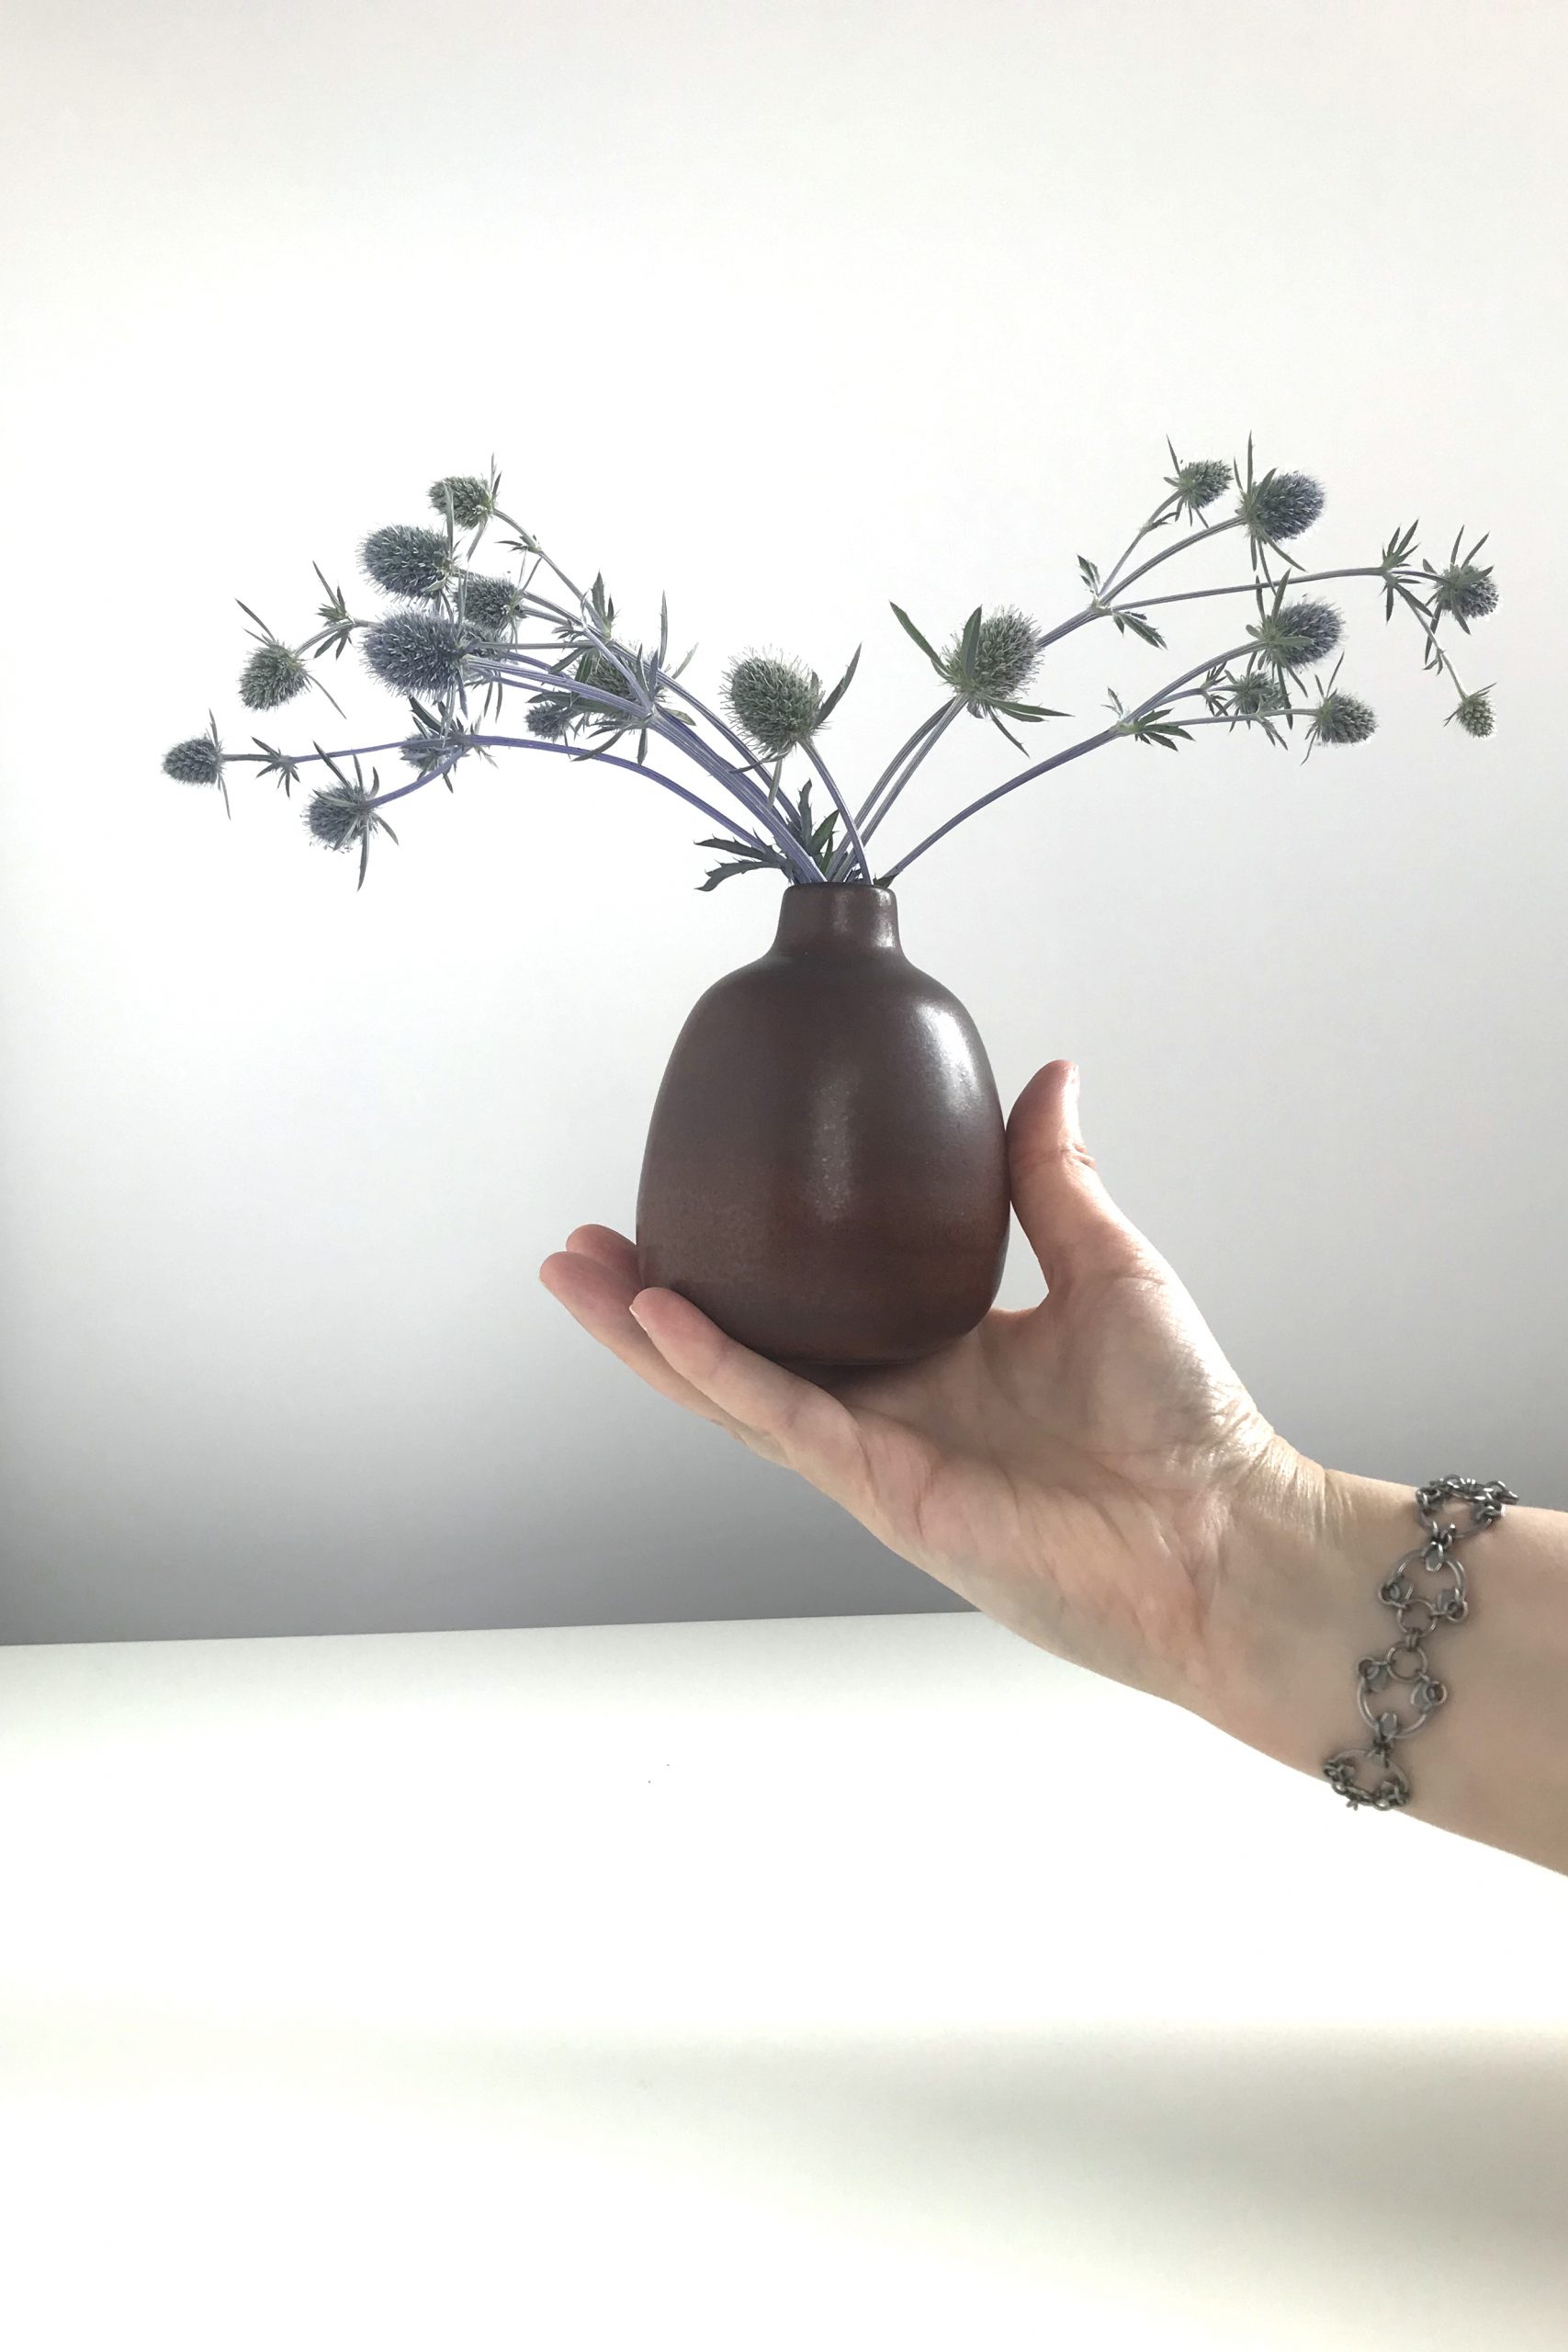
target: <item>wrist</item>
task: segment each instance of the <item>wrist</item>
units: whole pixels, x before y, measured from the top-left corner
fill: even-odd
[[[1357,1661],[1387,1649],[1399,1630],[1377,1589],[1397,1561],[1424,1538],[1413,1487],[1332,1470],[1275,1438],[1235,1498],[1208,1616],[1202,1686],[1190,1705],[1218,1728],[1299,1770],[1322,1778],[1324,1759],[1339,1749],[1364,1747],[1370,1733],[1357,1704]],[[1431,1670],[1450,1693],[1411,1740],[1396,1742],[1393,1758],[1412,1783],[1409,1810],[1418,1817],[1563,1870],[1568,1865],[1568,1582],[1563,1577],[1561,1514],[1510,1506],[1496,1525],[1461,1536],[1456,1546],[1470,1582],[1471,1610],[1461,1623],[1438,1625],[1430,1642]]]

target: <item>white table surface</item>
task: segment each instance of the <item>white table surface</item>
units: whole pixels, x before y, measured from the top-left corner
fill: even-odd
[[[632,2348],[1133,2346],[1562,2352],[1568,2342],[1568,1882],[1404,1819],[1364,1815],[1171,1709],[1073,1671],[969,1615],[0,1651],[0,2330],[8,2352],[196,2352]]]

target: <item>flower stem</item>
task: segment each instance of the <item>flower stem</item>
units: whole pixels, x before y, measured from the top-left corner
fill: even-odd
[[[935,719],[891,786],[866,829],[866,839],[870,839],[895,805],[900,794],[919,766],[959,714],[964,706],[961,700],[955,698]]]
[[[878,778],[857,813],[857,821],[869,831],[867,820],[872,815],[878,798],[907,758],[924,739],[950,706],[944,702],[922,723],[900,748]]]
[[[850,847],[841,847],[824,877],[834,881],[848,863],[852,849],[867,884],[872,882],[871,869],[861,832],[841,792],[809,736],[801,738],[801,747],[827,789],[843,822]]]
[[[1186,670],[1133,709],[1122,715],[1113,724],[1017,774],[966,806],[927,836],[884,876],[884,884],[890,887],[899,874],[959,825],[1030,780],[1082,755],[1123,733],[1129,720],[1138,718],[1165,702],[1190,680],[1257,650],[1249,641]]]

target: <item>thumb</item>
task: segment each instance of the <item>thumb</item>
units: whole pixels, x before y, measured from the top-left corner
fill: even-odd
[[[1027,1084],[1014,1106],[1007,1129],[1010,1190],[1017,1215],[1050,1287],[1076,1273],[1124,1271],[1138,1263],[1146,1251],[1140,1235],[1111,1201],[1082,1137],[1078,1114],[1079,1073],[1075,1064],[1059,1058],[1045,1065]]]

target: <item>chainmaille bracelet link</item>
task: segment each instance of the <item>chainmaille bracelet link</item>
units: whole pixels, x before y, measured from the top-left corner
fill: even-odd
[[[1330,1783],[1353,1809],[1368,1804],[1382,1811],[1407,1805],[1412,1792],[1407,1776],[1391,1760],[1393,1744],[1421,1729],[1448,1695],[1446,1685],[1432,1675],[1425,1645],[1438,1626],[1461,1623],[1470,1610],[1465,1570],[1454,1548],[1459,1542],[1495,1524],[1517,1496],[1504,1483],[1448,1476],[1416,1489],[1416,1507],[1426,1532],[1425,1540],[1403,1555],[1378,1587],[1379,1598],[1395,1615],[1401,1634],[1383,1654],[1362,1657],[1358,1664],[1358,1704],[1371,1735],[1364,1748],[1347,1747],[1327,1758],[1321,1768]],[[1469,1501],[1470,1527],[1438,1521],[1438,1507],[1456,1498]],[[1369,1758],[1382,1768],[1381,1778],[1365,1786],[1359,1776]],[[1439,1582],[1419,1590],[1410,1572],[1418,1566]],[[1397,1706],[1378,1703],[1386,1695],[1407,1700],[1412,1713],[1403,1718]]]

